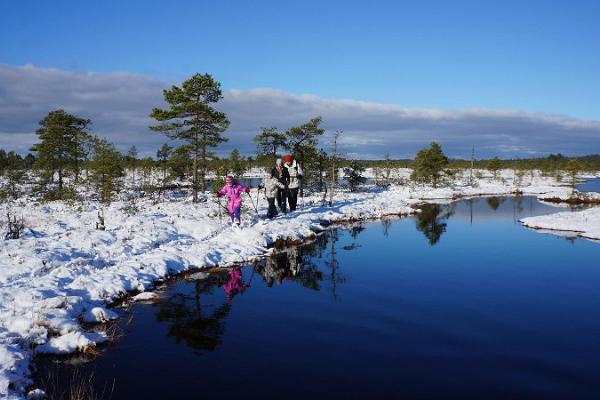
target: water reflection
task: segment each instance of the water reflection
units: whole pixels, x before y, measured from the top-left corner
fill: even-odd
[[[503,204],[506,198],[504,197],[498,197],[494,196],[492,197],[488,197],[486,198],[486,202],[491,210],[495,211],[499,208],[501,204]]]
[[[155,316],[158,322],[164,322],[168,324],[167,334],[175,339],[178,343],[182,342],[200,354],[209,351],[213,351],[221,342],[221,337],[224,332],[224,323],[231,310],[230,299],[218,305],[207,304],[203,305],[201,300],[203,296],[212,295],[215,288],[227,285],[233,286],[231,282],[231,275],[226,271],[209,274],[205,279],[195,281],[194,285],[195,289],[193,294],[178,292],[172,293],[165,300],[153,304],[158,310]]]
[[[446,222],[448,218],[454,214],[454,204],[447,205],[431,204],[427,204],[420,206],[421,212],[416,215],[416,228],[425,235],[430,245],[436,245],[439,241],[442,235],[446,230],[447,223]]]

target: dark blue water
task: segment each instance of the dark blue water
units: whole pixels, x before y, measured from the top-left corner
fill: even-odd
[[[589,179],[582,183],[577,185],[576,186],[577,189],[583,192],[600,192],[600,178],[595,178],[593,179]]]
[[[94,361],[75,366],[52,359],[38,359],[41,378],[52,370],[58,384],[65,388],[73,371],[94,375],[97,388],[115,384],[113,399],[215,398],[445,398],[599,398],[600,389],[600,245],[589,241],[545,235],[524,228],[517,222],[520,217],[554,212],[558,209],[541,204],[531,197],[519,198],[484,198],[460,201],[446,206],[426,206],[418,217],[376,222],[328,231],[313,243],[286,251],[253,266],[189,276],[168,283],[161,289],[162,299],[152,304],[136,304],[128,311],[133,319],[124,338],[106,347]]]

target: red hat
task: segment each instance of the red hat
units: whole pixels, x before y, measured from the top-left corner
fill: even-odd
[[[229,175],[227,176],[226,177],[226,182],[231,182],[233,179],[233,177]]]
[[[288,154],[284,156],[284,162],[287,163],[291,163],[292,161],[292,156]]]

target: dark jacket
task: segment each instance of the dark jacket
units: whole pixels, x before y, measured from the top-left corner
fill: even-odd
[[[289,186],[290,180],[290,176],[289,172],[287,168],[283,167],[282,168],[281,175],[280,173],[276,167],[273,167],[273,176],[281,183],[287,188]]]

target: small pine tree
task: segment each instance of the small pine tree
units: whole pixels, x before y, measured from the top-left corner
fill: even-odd
[[[132,174],[132,186],[136,187],[135,186],[136,182],[136,170],[138,161],[137,156],[138,158],[138,153],[137,149],[135,145],[132,145],[128,150],[125,159],[125,164],[126,168],[130,170]]]
[[[6,184],[0,186],[0,200],[16,199],[21,196],[22,192],[20,189],[19,185],[23,183],[26,175],[25,170],[25,163],[22,157],[11,150],[6,156],[6,163],[4,171],[4,175],[7,180]]]
[[[423,183],[431,183],[435,189],[441,182],[446,172],[449,162],[448,158],[444,154],[440,145],[436,142],[432,142],[430,147],[420,150],[417,154],[414,161],[414,169],[411,175],[411,179],[416,182]]]
[[[576,192],[575,191],[575,187],[577,182],[577,174],[579,174],[583,168],[582,164],[576,159],[570,159],[567,163],[565,169],[569,178],[569,181],[572,188],[572,193]]]
[[[227,161],[227,171],[237,177],[242,176],[246,169],[244,161],[240,155],[239,150],[233,149]]]
[[[501,163],[498,157],[496,156],[490,160],[487,165],[487,169],[492,173],[494,179],[497,179],[498,175],[499,170],[500,172],[501,167]]]
[[[348,166],[343,169],[344,173],[344,177],[347,181],[349,187],[352,192],[356,191],[360,185],[366,183],[366,178],[362,175],[365,170],[364,166],[357,160],[352,160]]]
[[[166,182],[167,177],[168,161],[173,149],[173,147],[165,143],[158,149],[156,155],[158,160],[161,165],[163,176],[163,181]]]
[[[273,158],[273,162],[277,157],[277,149],[286,147],[286,138],[285,134],[278,132],[276,127],[272,127],[268,128],[261,128],[262,132],[254,138],[257,146],[257,153],[259,156],[264,155],[271,155]]]
[[[57,175],[57,186],[54,198],[63,198],[64,179],[69,171],[73,170],[78,173],[81,160],[84,156],[84,146],[89,137],[85,130],[91,121],[87,119],[83,119],[67,113],[60,109],[51,112],[39,122],[40,128],[35,132],[41,141],[32,147],[32,151],[37,153],[36,165],[42,172],[42,186],[54,182],[55,175]]]
[[[123,158],[114,145],[105,139],[96,137],[94,140],[93,157],[90,163],[90,172],[91,170],[90,180],[94,186],[101,202],[108,203],[112,200],[113,196],[117,193],[121,186],[120,178],[124,176]]]

